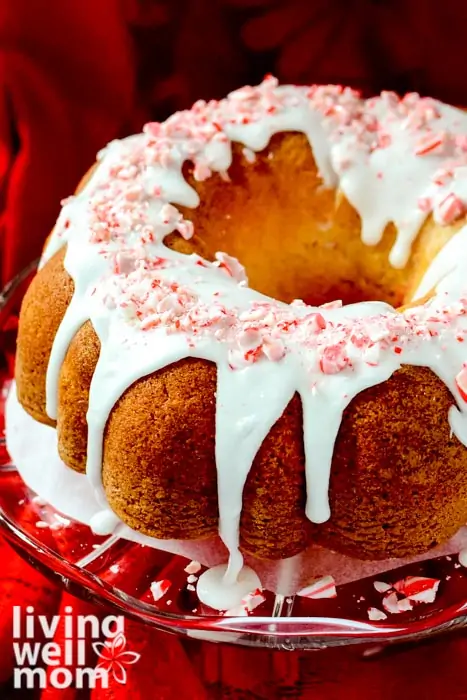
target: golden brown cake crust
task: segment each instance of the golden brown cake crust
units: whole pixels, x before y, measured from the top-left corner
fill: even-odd
[[[87,449],[87,427],[86,414],[88,407],[90,385],[100,351],[100,342],[89,320],[80,329],[73,339],[69,347],[65,361],[62,366],[59,381],[58,412],[57,429],[59,438],[58,447],[60,458],[70,467],[80,472],[85,472]]]
[[[63,264],[65,249],[63,248],[48,262],[44,269],[37,274],[28,289],[23,300],[18,332],[15,374],[18,398],[25,410],[37,420],[48,425],[55,425],[55,421],[51,420],[46,412],[46,373],[54,339],[67,308],[72,298],[74,289],[73,281],[65,270]]]
[[[330,486],[330,500],[332,519],[319,527],[322,543],[354,556],[361,556],[362,551],[368,559],[407,556],[422,552],[448,540],[467,520],[467,450],[451,432],[447,413],[454,402],[449,390],[428,368],[404,366],[387,381],[361,392],[345,411],[335,447]]]
[[[415,554],[449,538],[467,519],[467,451],[450,432],[447,415],[453,399],[443,383],[428,368],[404,367],[387,381],[359,394],[345,411],[335,448],[330,488],[332,519],[324,525],[313,525],[305,518],[305,481],[301,399],[295,396],[260,448],[245,485],[241,523],[241,548],[258,556],[273,559],[295,555],[312,541],[355,556],[374,559]],[[300,296],[317,304],[338,296],[352,302],[365,298],[383,298],[398,304],[411,296],[430,261],[456,229],[436,227],[429,218],[417,238],[409,265],[402,271],[389,267],[387,260],[395,230],[389,225],[381,244],[370,248],[360,242],[360,218],[344,198],[321,185],[310,149],[300,134],[278,135],[254,163],[244,167],[240,149],[236,149],[230,184],[215,176],[203,183],[193,183],[188,165],[187,175],[200,194],[202,206],[184,213],[195,222],[196,237],[188,242],[173,234],[165,242],[181,252],[198,252],[211,259],[216,250],[226,250],[246,264],[252,286],[287,301]],[[218,521],[216,473],[214,454],[216,366],[201,360],[186,359],[136,382],[124,393],[111,412],[104,435],[103,482],[109,504],[129,527],[154,537],[190,539],[215,535]],[[52,342],[73,292],[73,283],[63,268],[63,250],[44,267],[28,291],[21,314],[16,375],[20,402],[36,419],[51,423],[45,413],[45,375]],[[60,375],[58,432],[60,456],[72,468],[84,471],[86,455],[86,416],[89,386],[99,354],[99,341],[90,323],[84,325],[71,343]]]

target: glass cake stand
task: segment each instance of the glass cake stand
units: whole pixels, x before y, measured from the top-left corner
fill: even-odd
[[[457,556],[442,557],[406,566],[377,577],[396,581],[408,575],[433,577],[441,580],[435,602],[417,605],[410,611],[390,615],[382,622],[369,622],[367,611],[370,606],[381,609],[381,594],[375,590],[373,577],[338,587],[336,598],[316,600],[296,596],[288,598],[265,591],[265,601],[247,616],[224,616],[204,607],[198,600],[193,585],[187,584],[187,559],[111,536],[106,538],[95,536],[88,527],[64,517],[39,498],[26,486],[7,454],[4,437],[0,437],[0,531],[22,556],[73,594],[113,608],[129,617],[162,630],[178,633],[194,638],[262,648],[312,650],[355,644],[372,646],[419,639],[467,625],[467,570],[457,564]],[[34,263],[7,286],[0,297],[0,408],[1,436],[4,428],[4,405],[13,372],[18,311],[22,297],[36,268]],[[149,592],[151,582],[164,581],[171,587],[157,602]]]

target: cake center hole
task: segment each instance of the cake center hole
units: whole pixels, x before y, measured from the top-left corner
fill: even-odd
[[[235,257],[245,266],[251,287],[269,296],[288,303],[297,297],[309,304],[319,305],[339,299],[346,304],[364,301],[383,301],[397,307],[411,299],[416,287],[414,282],[416,263],[412,254],[405,269],[394,269],[389,262],[389,256],[396,239],[396,228],[388,224],[379,244],[370,247],[361,241],[361,218],[342,193],[324,185],[317,170],[311,149],[305,135],[289,133],[274,136],[265,150],[255,156],[254,162],[246,162],[240,144],[233,144],[233,160],[227,179],[215,174],[205,182],[197,183],[193,178],[188,165],[185,174],[188,180],[198,191],[201,203],[196,209],[183,211],[185,215],[193,221],[201,255],[213,259],[216,251],[223,251]]]

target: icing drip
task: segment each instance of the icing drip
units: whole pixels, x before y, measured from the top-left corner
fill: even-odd
[[[427,304],[402,313],[378,302],[345,306],[309,307],[299,301],[287,306],[247,288],[243,266],[225,253],[218,253],[215,263],[169,250],[162,241],[173,230],[189,240],[194,226],[180,214],[175,204],[196,208],[200,199],[181,174],[184,161],[193,161],[195,180],[206,180],[214,171],[225,175],[232,161],[232,141],[243,143],[251,163],[254,153],[265,148],[274,133],[293,130],[306,134],[325,184],[340,189],[361,215],[363,241],[372,246],[380,240],[387,224],[394,221],[397,232],[389,263],[403,268],[420,226],[429,214],[446,225],[464,213],[467,202],[467,115],[441,103],[411,95],[401,100],[391,93],[363,102],[354,91],[337,87],[280,87],[269,77],[258,88],[244,87],[221,102],[197,103],[190,111],[177,113],[163,124],[149,124],[141,135],[110,144],[100,155],[99,165],[83,191],[65,202],[44,259],[48,258],[66,242],[65,267],[75,282],[75,294],[55,339],[47,375],[47,412],[55,418],[58,376],[70,340],[85,320],[90,319],[102,346],[89,395],[87,474],[104,513],[109,509],[101,479],[103,430],[115,402],[135,381],[185,357],[203,358],[217,365],[216,430],[216,462],[218,474],[219,532],[231,555],[225,578],[227,588],[241,581],[243,560],[238,548],[243,486],[260,445],[297,391],[303,403],[308,517],[317,524],[329,519],[328,488],[334,443],[345,408],[359,392],[386,380],[405,363],[430,367],[447,385],[459,402],[449,413],[450,426],[461,441],[467,445],[466,403],[459,375],[464,369],[467,301],[458,275],[449,275],[449,288],[443,289]],[[448,251],[422,283],[422,291],[452,269]],[[97,526],[109,529],[108,515],[99,515]],[[463,247],[467,228],[456,234]],[[452,256],[459,249],[452,239]]]
[[[117,515],[108,509],[96,513],[92,518],[90,522],[90,526],[93,532],[98,535],[107,535],[112,534],[117,526],[119,525],[120,521]]]
[[[413,299],[420,299],[431,293],[443,280],[446,282],[451,279],[456,283],[459,270],[459,261],[465,260],[467,255],[467,226],[465,226],[455,234],[444,246],[428,267],[420,284],[414,295]]]
[[[197,594],[200,601],[211,608],[219,610],[229,610],[239,605],[245,597],[257,590],[261,590],[261,583],[259,577],[250,567],[244,566],[237,577],[233,580],[229,580],[226,571],[227,567],[224,565],[219,565],[206,570],[199,578],[197,584]]]

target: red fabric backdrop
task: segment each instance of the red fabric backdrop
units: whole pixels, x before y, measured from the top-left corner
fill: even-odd
[[[73,190],[80,172],[84,172],[93,161],[96,149],[123,128],[130,115],[134,99],[134,67],[128,33],[114,0],[75,0],[43,2],[39,0],[4,0],[0,5],[0,180],[1,204],[0,232],[2,281],[7,280],[38,253],[42,242],[58,211],[60,199]]]
[[[461,105],[467,104],[467,85],[463,70],[467,57],[465,0],[372,0],[47,0],[0,0],[0,276],[2,285],[38,254],[58,211],[60,199],[70,193],[104,142],[140,127],[146,118],[160,118],[200,97],[216,97],[245,82],[256,82],[268,71],[284,80],[300,82],[346,82],[368,93],[381,89],[418,90]],[[467,650],[462,638],[362,664],[356,653],[312,655],[256,653],[194,643],[183,645],[175,638],[145,631],[132,624],[130,637],[131,648],[144,653],[140,664],[131,669],[131,685],[95,698],[237,698],[312,697],[316,699],[351,698],[408,698],[414,692],[424,698],[467,697],[463,671]],[[50,613],[70,600],[25,565],[6,545],[0,542],[2,562],[0,621],[0,680],[6,681],[11,670],[10,621],[11,605],[32,603]],[[416,670],[419,664],[428,667],[422,674]]]

